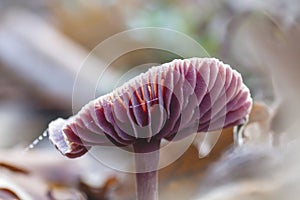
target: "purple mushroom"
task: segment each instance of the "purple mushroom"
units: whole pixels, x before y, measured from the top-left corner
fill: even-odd
[[[139,75],[107,95],[102,96],[88,103],[75,115],[65,120],[61,118],[49,123],[49,137],[51,141],[61,153],[68,157],[73,158],[83,155],[94,145],[114,145],[122,147],[132,145],[136,155],[147,154],[147,158],[136,156],[136,163],[137,199],[150,200],[157,199],[157,170],[152,171],[146,170],[158,166],[160,144],[162,139],[170,141],[179,140],[196,132],[207,132],[245,123],[246,118],[250,111],[252,104],[249,89],[243,84],[241,75],[229,66],[214,58],[193,58],[181,60],[177,59],[171,62],[150,68],[147,72]]]

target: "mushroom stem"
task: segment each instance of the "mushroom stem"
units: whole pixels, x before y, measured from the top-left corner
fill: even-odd
[[[137,170],[136,177],[136,184],[137,196],[137,200],[158,200],[158,175],[157,170],[159,162],[159,156],[160,140],[156,140],[154,139],[149,142],[143,139],[135,143],[133,146],[135,153],[135,158],[136,172]]]

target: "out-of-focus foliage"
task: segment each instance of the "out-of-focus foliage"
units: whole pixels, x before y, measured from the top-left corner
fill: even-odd
[[[234,149],[232,152],[229,152],[223,156],[223,158],[213,165],[206,175],[203,182],[199,185],[200,195],[195,200],[209,199],[212,200],[236,200],[240,199],[271,200],[280,200],[282,199],[295,200],[299,198],[299,186],[300,182],[299,171],[299,160],[297,153],[299,150],[298,145],[299,147],[298,141],[293,144],[278,149],[272,149],[261,146],[253,145],[247,145],[243,147]]]

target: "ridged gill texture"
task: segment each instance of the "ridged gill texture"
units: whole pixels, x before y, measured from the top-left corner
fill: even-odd
[[[216,130],[244,123],[247,115],[249,114],[252,104],[249,89],[243,84],[241,75],[229,66],[214,58],[190,58],[192,59],[177,60],[150,68],[147,72],[139,75],[107,95],[102,96],[90,102],[81,109],[79,113],[65,120],[60,118],[54,121],[49,124],[49,137],[53,144],[65,155],[69,157],[77,157],[82,155],[87,152],[90,147],[94,145],[110,145],[125,146],[133,144],[139,141],[149,142],[162,139],[173,140],[177,140],[196,132],[204,132]]]

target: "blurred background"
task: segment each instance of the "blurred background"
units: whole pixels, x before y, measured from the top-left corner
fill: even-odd
[[[101,0],[26,0],[1,0],[0,5],[0,146],[2,152],[9,152],[13,149],[24,149],[47,128],[47,124],[52,120],[58,117],[67,117],[72,115],[72,92],[76,75],[82,63],[91,50],[101,42],[113,35],[132,28],[155,27],[168,28],[185,34],[192,38],[203,46],[210,56],[216,57],[241,72],[245,82],[251,90],[252,96],[261,106],[253,117],[254,126],[249,126],[245,133],[250,138],[255,135],[252,143],[271,143],[277,146],[296,143],[299,125],[299,99],[300,27],[300,3],[296,0],[240,0],[163,0],[159,1],[121,0],[113,0],[109,1]],[[146,63],[164,63],[178,57],[170,52],[145,49],[128,53],[115,60],[111,65],[106,84],[100,86],[98,93],[100,95],[112,90],[115,83],[121,76],[135,66]],[[105,56],[94,53],[92,69],[102,69],[107,61]],[[80,80],[87,88],[91,88],[89,77],[93,77],[93,70],[83,75]],[[51,150],[48,140],[44,140],[36,147],[42,149],[47,148],[46,152]],[[138,36],[133,36],[129,43],[142,43]],[[11,156],[12,162],[20,158]],[[166,194],[161,199],[171,198]],[[85,95],[84,88],[79,94]],[[264,136],[272,134],[272,139]],[[272,161],[273,155],[271,151],[270,156]],[[176,187],[171,184],[169,189]],[[165,193],[169,191],[166,185]],[[230,145],[226,143],[226,147],[220,153]]]

